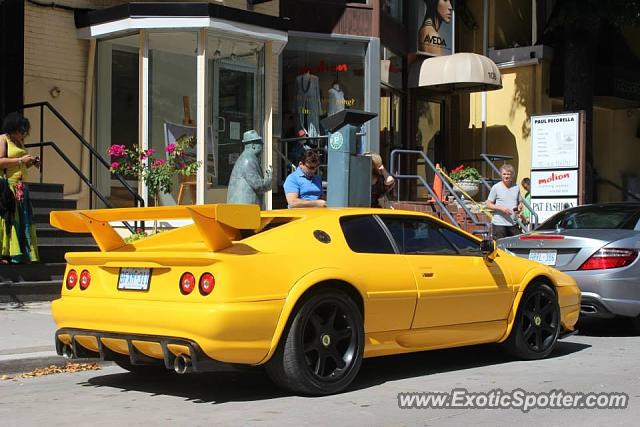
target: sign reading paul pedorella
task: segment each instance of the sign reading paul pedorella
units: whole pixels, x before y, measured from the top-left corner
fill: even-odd
[[[440,56],[452,54],[453,43],[452,32],[454,15],[453,10],[453,0],[415,0],[410,3],[411,12],[411,16],[416,17],[415,26],[411,26],[417,30],[415,35],[412,39],[415,41],[413,47],[418,54],[433,56]]]

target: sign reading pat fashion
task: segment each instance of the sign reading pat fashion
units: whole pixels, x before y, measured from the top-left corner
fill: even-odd
[[[453,43],[452,32],[454,15],[453,6],[453,0],[415,0],[410,3],[410,16],[415,17],[415,24],[410,27],[415,30],[412,47],[419,54],[434,56],[438,56],[449,55],[453,53]]]
[[[575,197],[572,198],[542,199],[533,199],[531,202],[533,210],[537,213],[539,222],[543,222],[545,221],[555,214],[563,210],[577,206],[578,206],[578,199]]]
[[[557,170],[531,171],[531,197],[540,197],[577,196],[578,192],[578,170],[575,169],[571,170]]]
[[[578,168],[579,133],[580,125],[579,113],[566,113],[560,114],[533,116],[531,122],[532,169]]]

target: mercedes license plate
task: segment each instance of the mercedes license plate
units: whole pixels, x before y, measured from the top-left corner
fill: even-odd
[[[554,266],[556,263],[557,250],[531,250],[529,254],[529,260],[536,261],[546,265]]]
[[[118,288],[120,290],[134,290],[147,291],[149,288],[151,269],[147,268],[130,268],[121,268],[119,275]]]

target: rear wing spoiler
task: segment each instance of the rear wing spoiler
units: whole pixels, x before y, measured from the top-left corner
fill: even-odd
[[[125,208],[69,211],[51,211],[50,216],[50,224],[55,227],[68,232],[77,233],[83,233],[90,232],[102,252],[115,250],[126,245],[123,239],[113,228],[109,221],[144,220],[192,219],[201,235],[207,247],[212,251],[219,251],[232,245],[233,237],[239,229],[258,229],[262,225],[259,205],[237,204],[212,204],[210,205],[176,206],[137,208]]]

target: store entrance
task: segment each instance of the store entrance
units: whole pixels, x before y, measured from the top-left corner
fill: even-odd
[[[256,94],[256,64],[222,60],[213,62],[214,82],[212,122],[214,126],[214,147],[217,148],[217,153],[211,153],[209,157],[218,159],[215,185],[224,186],[228,185],[231,172],[237,158],[243,150],[242,137],[244,132],[255,128]]]
[[[447,165],[445,145],[445,103],[443,99],[439,98],[423,96],[416,96],[415,101],[414,110],[416,115],[415,126],[416,126],[415,141],[416,144],[415,149],[423,152],[434,164]],[[425,177],[428,183],[433,183],[434,172],[419,160],[416,165],[418,175]],[[428,199],[428,191],[420,185],[417,186],[417,199]]]

